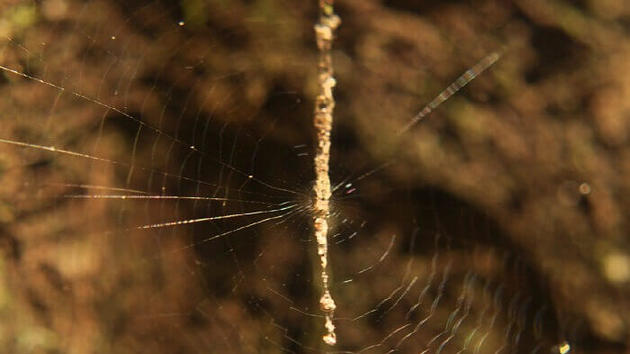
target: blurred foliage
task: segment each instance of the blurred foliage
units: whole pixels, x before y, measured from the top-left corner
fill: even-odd
[[[369,250],[384,251],[393,233],[402,244],[416,231],[418,249],[396,247],[379,273],[363,281],[374,286],[338,292],[338,305],[372,307],[397,285],[409,259],[427,280],[437,233],[450,239],[451,247],[438,246],[440,255],[456,261],[446,294],[458,293],[471,268],[480,277],[505,282],[505,299],[533,298],[529,312],[547,306],[543,335],[530,328],[512,352],[529,352],[526,341],[540,335],[549,346],[568,340],[587,353],[621,353],[630,351],[630,214],[630,34],[630,8],[624,0],[407,1],[403,0],[352,0],[335,2],[342,21],[335,49],[337,111],[334,138],[335,179],[390,162],[397,162],[358,183],[359,203],[338,201],[339,209],[371,221],[355,248],[335,248],[330,262],[337,275],[367,262]],[[316,14],[316,2],[191,0],[176,2],[42,0],[37,2],[0,0],[0,64],[66,88],[65,93],[5,71],[0,76],[0,138],[60,147],[133,164],[128,152],[137,150],[137,160],[176,174],[190,151],[175,152],[165,137],[159,144],[143,137],[149,133],[114,110],[66,93],[76,92],[122,110],[173,136],[196,135],[199,112],[212,116],[213,137],[238,125],[254,137],[264,137],[256,175],[308,189],[310,166],[276,158],[296,145],[310,140],[316,63],[312,27]],[[141,255],[151,259],[157,248],[153,237],[137,230],[103,235],[105,229],[174,219],[157,217],[186,214],[182,205],[130,209],[117,202],[59,201],[69,186],[33,184],[38,181],[114,186],[143,185],[157,177],[142,170],[128,176],[113,166],[99,168],[66,156],[51,158],[47,153],[2,144],[0,148],[0,243],[3,255],[0,265],[0,346],[16,353],[278,352],[275,342],[299,352],[274,326],[276,319],[306,346],[318,346],[318,333],[321,322],[303,323],[306,316],[286,310],[287,303],[266,293],[309,271],[304,242],[287,236],[296,230],[257,229],[256,240],[233,237],[234,243],[163,254],[159,262],[140,262]],[[480,58],[499,49],[503,54],[501,61],[402,137],[396,134],[423,105]],[[371,344],[388,324],[366,323],[340,332],[350,351]],[[162,238],[161,250],[184,248],[197,236],[179,229]],[[505,312],[487,343],[497,348],[507,324],[516,314]],[[299,281],[292,300],[307,308],[316,296]],[[248,167],[254,147],[239,139],[245,153],[230,164]],[[280,307],[286,311],[269,318],[262,314]],[[268,269],[268,278],[256,277],[258,267]],[[243,272],[252,272],[246,283],[237,281]],[[392,327],[406,314],[393,314]],[[168,181],[168,190],[177,190],[177,181]],[[299,178],[279,174],[303,171]],[[237,259],[240,268],[226,275]],[[418,342],[431,340],[430,329]],[[85,149],[98,140],[99,149]],[[447,319],[449,311],[435,316]]]

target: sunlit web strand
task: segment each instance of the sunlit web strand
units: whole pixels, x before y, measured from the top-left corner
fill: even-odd
[[[465,341],[463,347],[455,354],[460,354],[467,350],[472,340],[476,335],[477,332],[482,328],[483,324],[483,320],[485,317],[491,304],[490,301],[485,301],[484,306],[480,314],[477,319],[475,327],[470,331]],[[483,289],[483,294],[487,294],[490,293],[490,280],[486,278],[485,283]]]
[[[405,288],[405,283],[407,282],[408,272],[406,272],[401,279],[399,286],[392,290],[388,296],[382,300],[375,306],[372,309],[350,319],[349,320],[353,322],[357,321],[379,311],[383,306],[391,300],[395,299],[391,305],[382,313],[383,316],[394,308],[400,301],[411,289],[416,282],[419,277],[415,276],[410,280],[408,285]],[[411,263],[412,261],[408,262]]]
[[[419,331],[423,324],[427,322],[433,315],[441,298],[446,282],[450,267],[450,261],[444,272],[443,279],[439,286],[439,294],[434,300],[429,313],[424,319],[418,322],[411,332],[405,335],[394,347],[397,348],[407,339]],[[411,322],[395,329],[388,334],[379,342],[364,348],[359,351],[359,353],[367,351],[375,348],[384,346],[386,341],[398,333],[414,325]],[[389,299],[393,298],[394,294],[402,289],[402,283],[399,288],[395,289],[386,300],[378,304],[375,309],[353,319],[351,321],[355,321],[376,310]],[[391,310],[409,291],[417,279],[415,276],[410,283],[400,296],[399,296],[395,302],[386,312]],[[427,289],[426,286],[422,293],[424,294]],[[388,352],[393,352],[397,350],[393,349]],[[430,287],[431,283],[430,281],[427,287]],[[413,306],[419,306],[419,302],[417,304]],[[421,295],[419,299],[423,296]]]
[[[394,330],[384,337],[380,342],[363,348],[357,352],[353,352],[349,351],[339,352],[340,353],[346,353],[350,354],[361,353],[369,351],[376,348],[383,347],[384,347],[386,342],[398,333],[404,330],[413,324],[409,323],[408,323]],[[391,349],[388,353],[393,351]]]
[[[438,286],[437,293],[438,294],[434,299],[429,310],[429,312],[426,317],[425,317],[417,323],[413,330],[398,341],[395,347],[398,348],[407,340],[417,333],[428,320],[433,317],[442,298],[445,292],[446,285],[452,264],[452,260],[450,259],[443,272],[442,280]]]
[[[131,166],[128,163],[91,155],[63,149],[60,149],[53,146],[47,146],[11,140],[0,138],[0,143],[29,148],[67,155],[111,164],[112,165],[125,167],[129,168]],[[203,184],[203,185],[216,188],[224,188],[223,186],[192,178],[186,176],[178,175],[152,168],[148,168],[141,166],[136,167],[147,172],[151,172],[159,174],[169,178],[182,179],[190,182]],[[278,197],[260,193],[245,191],[238,191],[242,193],[261,196],[278,199]]]
[[[500,54],[497,52],[493,52],[479,61],[479,62],[465,72],[460,76],[428,104],[407,123],[397,134],[401,135],[407,132],[410,128],[421,120],[462,88],[495,63],[500,58]]]
[[[277,220],[288,216],[297,213],[304,211],[307,208],[300,207],[278,215],[262,219],[218,234],[210,236],[199,241],[195,242],[183,247],[174,250],[171,252],[180,252],[189,249],[193,248],[206,243],[220,238],[236,232],[250,228],[273,220]]]
[[[289,210],[294,208],[298,205],[293,204],[282,208],[267,210],[263,210],[248,212],[230,214],[208,217],[167,222],[150,224],[143,225],[132,228],[134,229],[150,229],[182,225],[205,222],[228,219],[239,217],[266,214]]]
[[[146,128],[156,134],[166,136],[174,142],[192,151],[210,159],[210,160],[223,166],[240,175],[248,178],[270,189],[288,193],[295,195],[301,195],[302,193],[282,187],[274,186],[236,168],[222,161],[212,158],[208,153],[186,143],[182,140],[170,134],[166,133],[115,107],[102,102],[98,100],[75,91],[67,90],[63,87],[58,85],[8,67],[0,65],[0,69],[14,74],[40,83],[53,88],[62,92],[68,92],[72,95],[84,100],[90,102],[117,113],[133,121],[141,126]]]
[[[291,204],[284,207],[275,209],[259,210],[247,212],[228,214],[202,218],[179,220],[160,223],[147,224],[116,230],[105,231],[104,234],[111,234],[115,232],[126,232],[134,230],[145,230],[169,227],[173,227],[213,221],[231,219],[250,216],[269,214],[285,211],[289,211],[279,215],[270,217],[250,223],[210,237],[173,251],[174,252],[179,252],[216,239],[241,230],[246,229],[265,222],[286,217],[290,217],[290,215],[302,212],[308,208],[302,207],[297,204]]]
[[[398,133],[399,136],[406,133],[416,124],[427,116],[434,110],[465,86],[494,64],[500,59],[501,54],[497,52],[493,52],[482,59],[461,75],[412,118]],[[366,172],[356,177],[347,177],[332,187],[332,193],[336,192],[338,189],[352,181],[356,182],[368,177],[373,174],[386,168],[395,162],[391,160],[377,167]]]
[[[255,204],[269,206],[277,206],[285,204],[287,203],[270,203],[266,202],[236,199],[216,197],[192,196],[164,195],[112,195],[100,194],[86,195],[78,194],[76,195],[63,195],[64,198],[77,199],[105,199],[128,200],[185,200],[208,201],[219,201],[236,202],[246,204]]]
[[[425,350],[421,354],[427,353],[433,343],[437,343],[438,339],[445,335],[450,334],[447,338],[442,341],[438,347],[438,350],[434,353],[439,354],[454,336],[458,328],[468,315],[469,309],[469,305],[467,311],[464,301],[469,302],[467,294],[471,285],[475,278],[470,270],[469,270],[466,275],[460,294],[458,297],[455,309],[448,317],[442,331],[431,339],[426,345]],[[456,322],[454,322],[459,313],[463,309],[467,312]]]
[[[359,181],[373,174],[386,168],[392,164],[394,162],[390,161],[385,163],[384,163],[376,168],[375,168],[363,173],[357,177],[354,177],[350,176],[344,179],[333,186],[331,192],[334,193],[341,187],[346,185],[352,181],[352,183]]]
[[[474,354],[478,353],[485,342],[491,331],[494,327],[496,321],[499,315],[499,308],[501,308],[501,300],[502,298],[504,285],[502,283],[495,291],[493,295],[493,304],[494,306],[493,313],[488,326],[488,330],[480,339],[475,347]]]
[[[387,248],[383,254],[381,256],[376,263],[373,264],[364,268],[357,272],[359,275],[367,272],[371,270],[380,264],[384,261],[391,251],[395,243],[396,237],[396,235],[393,235],[389,244]]]
[[[88,190],[92,189],[97,190],[102,190],[114,192],[124,192],[138,194],[142,195],[146,195],[150,194],[149,192],[140,190],[127,188],[106,186],[100,185],[83,184],[67,183],[42,183],[42,185],[46,185],[66,187],[79,188]]]
[[[410,320],[412,315],[421,305],[424,300],[424,298],[430,289],[437,273],[437,261],[439,253],[436,250],[432,258],[431,265],[431,272],[426,282],[425,286],[418,296],[416,301],[414,305],[408,310],[405,316],[405,320]]]

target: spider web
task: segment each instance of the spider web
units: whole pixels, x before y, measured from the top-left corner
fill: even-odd
[[[3,327],[2,346],[18,353],[39,350],[66,352],[319,352],[522,353],[567,352],[573,327],[559,317],[545,284],[533,272],[528,257],[517,253],[497,224],[469,204],[430,185],[417,185],[397,176],[396,170],[414,168],[393,157],[401,152],[381,151],[382,158],[359,144],[349,125],[341,123],[333,144],[335,193],[330,255],[339,343],[336,347],[324,347],[314,242],[309,224],[312,175],[311,86],[315,63],[310,22],[301,20],[314,12],[314,5],[279,2],[228,3],[223,1],[141,2],[47,0],[42,2],[21,1],[4,4],[0,58],[2,67],[0,140],[2,213],[8,290],[3,301],[12,303],[8,316],[18,319]],[[411,113],[384,126],[393,136],[413,118]],[[404,134],[391,144],[407,149]],[[470,55],[467,67],[480,58]]]

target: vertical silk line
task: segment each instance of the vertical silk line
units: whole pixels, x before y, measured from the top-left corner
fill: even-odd
[[[314,113],[314,126],[316,130],[317,145],[314,161],[315,175],[313,209],[313,220],[314,234],[317,244],[317,253],[320,258],[322,294],[319,302],[321,310],[324,312],[326,333],[322,338],[325,343],[332,346],[337,342],[333,320],[336,305],[329,289],[329,276],[327,272],[328,254],[328,233],[329,201],[331,194],[331,186],[329,174],[330,140],[335,102],[333,95],[333,89],[336,82],[333,76],[333,70],[331,52],[332,43],[336,29],[342,21],[334,12],[334,0],[319,0],[319,21],[314,27],[319,54],[318,63],[318,94],[316,98]]]

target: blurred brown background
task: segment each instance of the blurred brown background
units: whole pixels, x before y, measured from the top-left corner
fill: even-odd
[[[0,65],[23,73],[0,72],[0,315],[0,351],[10,353],[132,353],[321,352],[322,323],[316,304],[319,292],[307,210],[259,224],[255,222],[279,212],[173,227],[138,229],[133,227],[177,220],[275,209],[282,201],[308,205],[316,56],[312,27],[317,15],[316,1],[80,1],[62,0],[18,1],[0,0]],[[338,84],[332,177],[340,186],[336,194],[331,264],[338,307],[339,350],[381,352],[396,349],[401,352],[558,353],[567,348],[580,353],[630,353],[630,268],[629,217],[630,7],[624,0],[540,1],[458,1],[338,0],[335,8],[343,20],[333,53]],[[429,101],[470,66],[493,51],[502,52],[501,60],[405,135],[396,133]],[[101,195],[211,196],[225,201],[147,199],[89,198]]]

